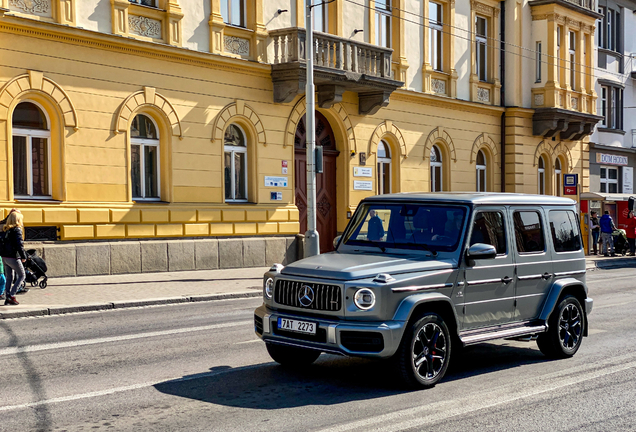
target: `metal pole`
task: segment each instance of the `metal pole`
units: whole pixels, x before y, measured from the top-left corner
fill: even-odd
[[[306,16],[305,20],[306,34],[306,67],[307,71],[306,98],[306,132],[307,182],[307,230],[305,234],[305,239],[304,256],[308,257],[320,254],[319,239],[319,234],[317,230],[316,215],[316,184],[315,161],[315,91],[313,77],[313,56],[314,50],[313,43],[312,0],[305,0],[306,4]]]

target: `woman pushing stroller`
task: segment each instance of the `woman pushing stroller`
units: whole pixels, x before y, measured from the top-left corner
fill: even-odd
[[[5,301],[4,305],[18,305],[15,295],[25,279],[25,270],[23,264],[26,260],[27,256],[24,249],[22,229],[23,227],[23,215],[18,209],[12,209],[10,213],[6,219],[0,223],[4,223],[0,236],[2,240],[2,246],[0,250],[6,278],[6,288]]]

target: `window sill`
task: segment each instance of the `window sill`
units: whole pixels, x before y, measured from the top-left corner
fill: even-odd
[[[247,200],[225,200],[225,204],[237,205],[246,204],[254,204],[252,203],[251,203]]]
[[[60,203],[63,201],[55,200],[49,196],[44,196],[40,197],[36,196],[15,196],[14,199],[17,202],[22,202],[29,203],[27,202],[50,203]]]
[[[170,204],[169,202],[163,201],[160,199],[151,199],[137,198],[133,198],[133,203],[138,204]]]
[[[603,127],[599,127],[597,128],[598,132],[609,133],[617,134],[621,135],[625,135],[627,133],[623,130],[618,129]]]

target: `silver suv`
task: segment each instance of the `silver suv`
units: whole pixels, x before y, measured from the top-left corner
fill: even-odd
[[[272,358],[282,364],[295,366],[312,363],[323,352],[341,355],[392,359],[399,377],[410,387],[431,387],[445,375],[452,354],[465,346],[495,339],[536,339],[539,349],[550,358],[565,358],[575,354],[587,332],[587,317],[593,306],[585,281],[586,268],[575,202],[565,198],[532,195],[483,193],[412,193],[375,196],[361,202],[342,236],[336,238],[336,251],[295,262],[285,267],[277,264],[264,275],[264,304],[255,310],[255,333],[263,339]]]

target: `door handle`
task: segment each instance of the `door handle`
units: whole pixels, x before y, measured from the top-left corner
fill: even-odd
[[[512,282],[512,278],[511,278],[507,276],[506,275],[503,279],[502,277],[502,282],[505,284],[510,284],[508,283]]]
[[[552,275],[549,273],[548,272],[544,273],[541,277],[542,277],[542,279],[546,280],[550,279]]]

